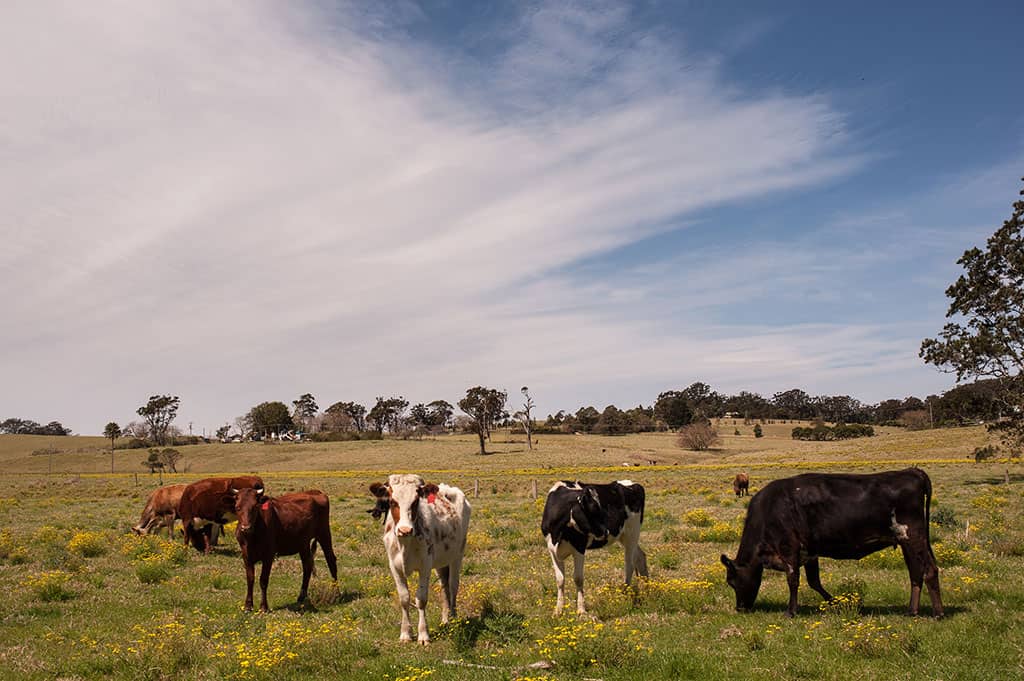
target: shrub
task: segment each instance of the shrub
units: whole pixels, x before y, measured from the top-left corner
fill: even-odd
[[[84,557],[96,557],[105,554],[108,549],[108,540],[102,533],[89,531],[82,531],[75,534],[69,541],[67,546],[68,550]]]
[[[755,424],[753,431],[755,438],[759,438],[763,437],[763,431],[760,425],[761,424]]]
[[[999,453],[999,447],[992,444],[976,448],[972,454],[975,461],[979,462],[993,458]]]
[[[38,599],[48,602],[69,600],[75,593],[68,589],[67,585],[70,579],[70,575],[62,570],[52,570],[31,575],[23,581],[22,585],[29,588]]]
[[[689,524],[698,527],[707,527],[713,525],[714,519],[703,509],[694,509],[684,514],[684,520]]]
[[[955,529],[960,528],[962,524],[956,516],[955,510],[950,507],[944,506],[935,509],[931,517],[931,522],[942,527],[946,527]]]
[[[159,557],[154,556],[141,561],[136,566],[136,574],[141,583],[146,584],[154,584],[166,581],[172,576],[172,570],[169,562]]]
[[[680,447],[694,451],[703,451],[720,442],[720,438],[716,429],[708,423],[692,423],[679,430],[677,441]]]
[[[740,436],[741,434],[740,430],[737,428],[735,428],[734,431],[734,435],[736,436]]]

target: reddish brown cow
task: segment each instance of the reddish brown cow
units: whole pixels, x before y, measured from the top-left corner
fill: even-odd
[[[736,496],[740,497],[745,495],[749,495],[749,476],[745,473],[738,473],[735,477],[733,483],[733,488]]]
[[[222,524],[236,519],[235,510],[235,495],[231,493],[232,489],[252,488],[262,493],[265,484],[259,476],[241,476],[234,478],[207,478],[186,486],[178,506],[178,516],[182,521],[186,545],[192,543],[198,550],[202,545],[202,549],[207,555],[211,550],[211,535],[203,530],[207,524]]]
[[[247,581],[247,593],[244,608],[251,611],[253,605],[253,591],[256,562],[262,563],[260,576],[261,602],[260,611],[268,612],[267,591],[272,564],[276,556],[299,554],[302,563],[303,573],[301,589],[297,600],[301,604],[306,598],[317,542],[321,545],[332,579],[337,580],[336,558],[333,551],[329,521],[329,498],[318,490],[286,494],[276,498],[265,497],[254,488],[236,490],[235,512],[238,518],[236,537],[241,550]]]
[[[148,498],[138,524],[132,528],[133,532],[140,535],[157,531],[162,527],[168,527],[169,538],[173,538],[173,527],[177,514],[177,508],[183,492],[187,485],[183,484],[178,484],[158,488],[153,491]]]

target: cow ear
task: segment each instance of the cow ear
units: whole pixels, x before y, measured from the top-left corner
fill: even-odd
[[[724,554],[721,554],[720,559],[722,564],[728,569],[735,569],[735,563]]]
[[[432,494],[436,495],[439,491],[438,485],[434,484],[425,484],[419,487],[418,493],[420,497],[426,497]]]
[[[230,495],[234,496],[238,496],[239,490],[235,488],[230,488],[229,493],[230,491]]]
[[[265,491],[263,486],[262,485],[254,488],[257,494],[258,495],[262,497]]]
[[[386,486],[380,483],[375,482],[369,486],[369,490],[374,497],[383,498],[389,496],[388,490]]]

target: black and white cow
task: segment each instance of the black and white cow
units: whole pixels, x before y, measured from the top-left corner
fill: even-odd
[[[918,468],[869,474],[804,474],[771,482],[751,498],[736,560],[722,554],[721,561],[727,569],[727,582],[735,590],[737,610],[744,611],[752,607],[760,586],[764,568],[786,572],[790,595],[787,615],[793,617],[796,610],[800,568],[804,567],[809,585],[825,599],[832,599],[820,582],[819,557],[857,559],[887,547],[899,546],[903,553],[911,581],[910,614],[918,614],[922,582],[927,585],[934,615],[938,617],[943,615],[937,566],[929,539],[929,514],[932,488],[928,475]]]
[[[625,560],[625,584],[630,584],[634,573],[646,577],[648,573],[645,552],[639,547],[639,536],[644,513],[645,491],[641,485],[628,480],[605,484],[589,484],[576,481],[564,481],[556,483],[549,491],[543,513],[542,528],[553,563],[558,593],[555,612],[560,615],[565,603],[564,583],[565,579],[564,560],[571,555],[574,560],[574,580],[577,590],[577,612],[586,613],[583,584],[584,555],[587,550],[604,547],[609,541],[618,541],[624,546]]]

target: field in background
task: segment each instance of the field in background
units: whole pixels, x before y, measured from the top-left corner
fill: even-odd
[[[765,425],[766,437],[756,440],[741,423],[738,438],[727,419],[721,449],[705,453],[682,452],[669,434],[608,437],[543,435],[531,454],[522,439],[498,432],[487,456],[477,456],[475,438],[316,444],[237,444],[180,447],[190,473],[165,477],[165,483],[191,480],[214,471],[261,472],[272,495],[315,486],[329,493],[340,576],[335,589],[319,554],[309,608],[294,607],[301,572],[296,558],[279,559],[270,580],[270,615],[243,614],[244,575],[232,536],[208,558],[165,541],[136,539],[128,533],[157,478],[141,471],[146,450],[116,451],[118,475],[104,475],[110,460],[102,438],[0,437],[0,583],[7,596],[0,611],[0,664],[6,678],[259,679],[356,678],[420,680],[577,679],[1012,679],[1024,675],[1024,590],[1019,575],[1024,546],[1024,469],[1016,462],[973,463],[966,457],[988,439],[982,428],[910,432],[883,429],[878,437],[842,442],[798,442],[788,438],[793,424]],[[753,493],[768,480],[807,470],[865,471],[898,468],[916,462],[929,472],[935,489],[932,529],[948,617],[941,621],[903,616],[910,591],[900,554],[890,550],[858,562],[822,560],[824,586],[849,598],[821,611],[818,596],[802,585],[800,614],[793,621],[784,618],[787,594],[784,575],[768,571],[755,613],[738,615],[717,556],[735,552],[747,500],[734,498],[729,484],[734,471],[750,470]],[[365,511],[373,505],[366,486],[398,470],[440,471],[429,478],[477,489],[456,624],[441,629],[436,585],[428,609],[433,644],[425,649],[398,643],[398,611],[378,526]],[[557,479],[576,476],[597,482],[628,477],[645,485],[649,498],[641,543],[647,552],[652,576],[634,592],[621,589],[622,551],[618,547],[589,554],[586,572],[589,607],[597,619],[553,618],[554,578],[539,529],[544,492]],[[45,475],[50,454],[31,454],[56,442],[63,451],[53,454],[55,474]],[[540,660],[555,662],[548,671],[527,668]],[[536,480],[540,498],[529,496]]]
[[[476,435],[455,435],[417,440],[392,440],[321,443],[249,443],[213,444],[177,447],[183,456],[177,470],[192,473],[232,472],[389,470],[398,467],[432,470],[471,470],[486,474],[499,474],[504,470],[575,467],[589,468],[632,464],[666,466],[701,464],[746,467],[790,461],[854,461],[859,460],[966,459],[975,448],[989,442],[984,427],[978,427],[909,432],[899,428],[878,427],[876,437],[830,442],[808,442],[791,440],[791,429],[806,422],[774,423],[763,425],[764,437],[754,438],[751,426],[743,426],[742,420],[722,419],[718,426],[723,442],[709,452],[690,452],[677,447],[675,433],[652,433],[610,437],[591,435],[537,435],[538,445],[530,453],[523,435],[510,435],[506,430],[495,431],[486,456],[480,456]],[[65,437],[0,435],[0,473],[110,473],[109,441],[101,437],[73,436]],[[114,451],[115,472],[148,475],[141,462],[146,459],[147,449]]]

